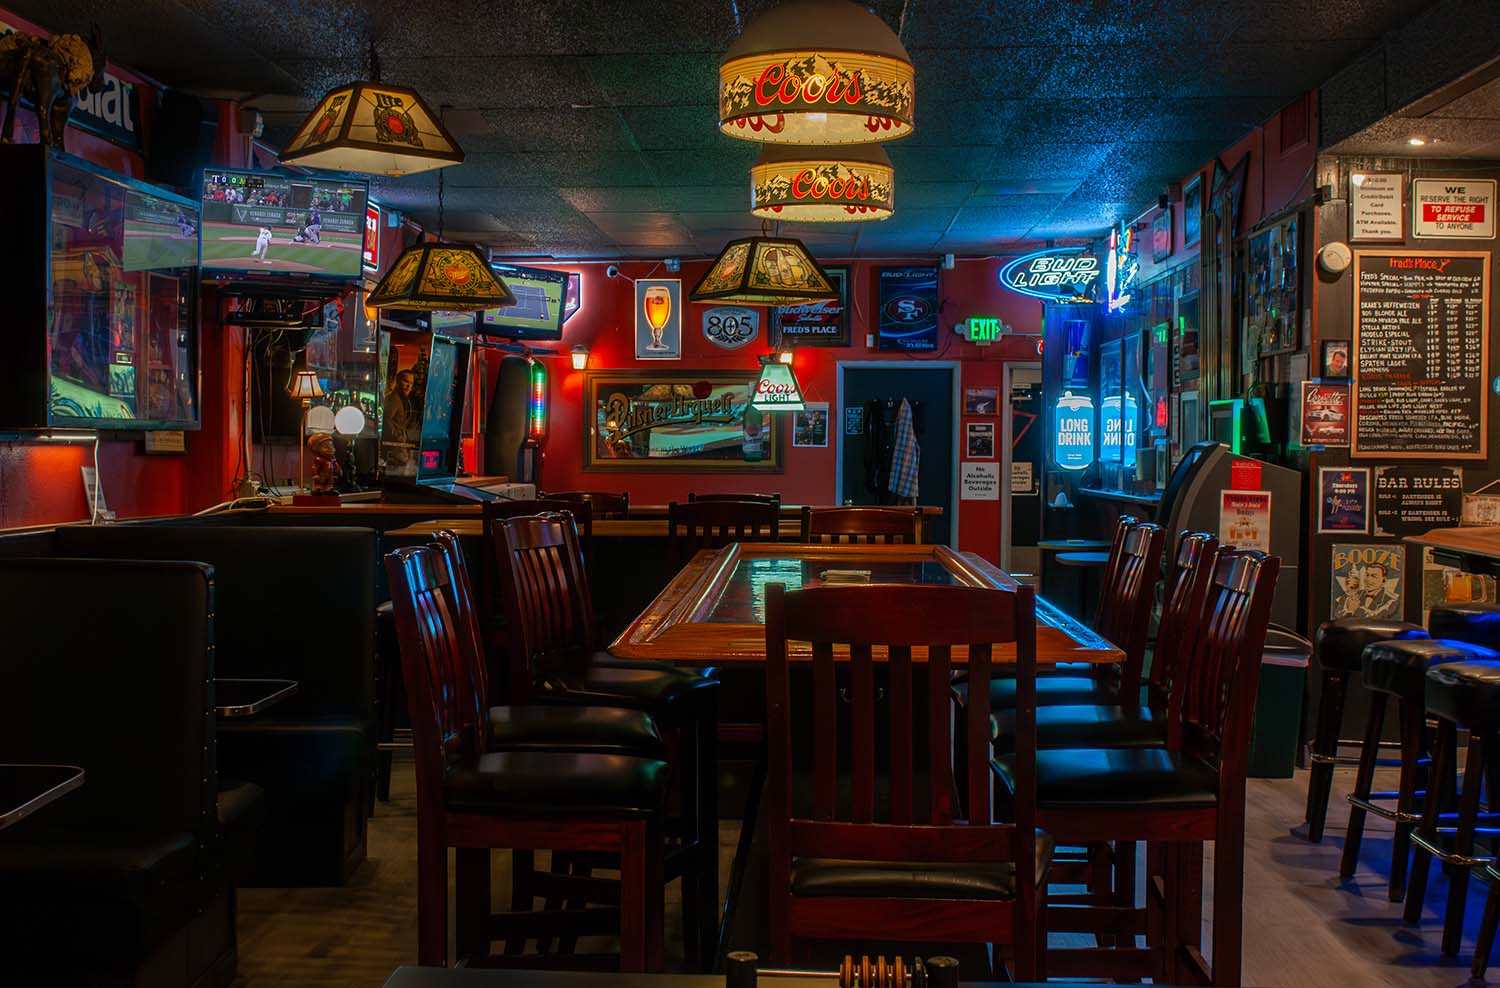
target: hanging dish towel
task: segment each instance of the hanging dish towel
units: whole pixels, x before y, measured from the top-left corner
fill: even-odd
[[[891,466],[889,488],[897,497],[910,499],[913,504],[918,495],[918,479],[920,452],[915,433],[911,406],[908,400],[902,398],[894,429],[893,454]]]

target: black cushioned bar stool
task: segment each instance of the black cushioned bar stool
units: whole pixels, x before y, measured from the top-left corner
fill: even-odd
[[[1421,820],[1412,840],[1414,847],[1404,918],[1409,924],[1420,921],[1431,860],[1434,856],[1449,866],[1449,888],[1441,947],[1443,955],[1457,955],[1461,940],[1468,883],[1472,866],[1492,863],[1494,858],[1475,856],[1474,837],[1480,818],[1495,815],[1479,813],[1480,794],[1488,775],[1491,793],[1500,777],[1500,653],[1478,645],[1471,647],[1478,659],[1436,665],[1426,672],[1425,703],[1427,714],[1436,719],[1437,729],[1433,743],[1431,772]],[[1455,827],[1444,826],[1447,780],[1457,761],[1457,732],[1462,726],[1470,733]]]
[[[1411,833],[1417,816],[1418,780],[1425,753],[1425,707],[1426,673],[1430,667],[1478,658],[1474,645],[1443,639],[1397,639],[1370,644],[1362,652],[1363,683],[1372,695],[1354,788],[1347,799],[1351,806],[1340,870],[1341,879],[1355,874],[1367,813],[1395,822],[1388,890],[1389,900],[1395,902],[1404,898]],[[1401,749],[1399,783],[1396,793],[1372,791],[1386,713],[1390,698],[1395,697],[1400,724]],[[1395,808],[1383,804],[1395,796]]]
[[[1315,631],[1314,652],[1322,672],[1321,690],[1311,753],[1306,816],[1308,840],[1320,843],[1324,832],[1344,705],[1351,675],[1362,670],[1362,654],[1367,645],[1393,639],[1426,638],[1428,633],[1418,625],[1398,621],[1358,618],[1349,618],[1325,622]]]

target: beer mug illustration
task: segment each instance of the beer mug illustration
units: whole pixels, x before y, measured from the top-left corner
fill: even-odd
[[[647,347],[649,351],[664,351],[672,349],[662,342],[663,332],[672,311],[671,291],[665,285],[652,285],[645,289],[642,302],[646,319],[651,331],[651,341]]]

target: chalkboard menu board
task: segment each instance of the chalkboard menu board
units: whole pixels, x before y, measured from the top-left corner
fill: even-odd
[[[1392,458],[1408,457],[1485,458],[1487,454],[1488,302],[1488,252],[1359,251],[1355,261],[1355,361],[1352,456]]]

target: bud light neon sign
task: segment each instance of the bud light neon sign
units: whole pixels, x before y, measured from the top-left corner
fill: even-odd
[[[1069,303],[1087,303],[1095,301],[1095,292],[1101,272],[1099,259],[1082,246],[1047,249],[1013,259],[1001,267],[998,277],[1001,286],[1015,292],[1045,301]]]
[[[1058,467],[1065,470],[1084,470],[1092,464],[1094,457],[1095,412],[1091,398],[1083,395],[1076,396],[1066,390],[1056,403],[1054,420],[1055,424],[1052,447],[1052,459]]]

